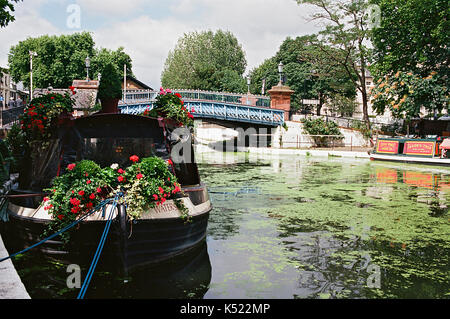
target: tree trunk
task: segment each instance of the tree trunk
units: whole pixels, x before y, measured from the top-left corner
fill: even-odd
[[[362,93],[363,111],[363,118],[369,131],[371,130],[371,126],[370,119],[368,113],[368,98],[366,89],[365,85],[361,88],[363,88]]]
[[[319,104],[317,108],[317,116],[320,116],[321,114],[321,110],[323,106],[323,103],[322,98],[320,92],[319,93],[318,97],[319,101]]]

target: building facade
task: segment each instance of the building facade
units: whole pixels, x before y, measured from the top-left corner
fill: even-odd
[[[2,109],[6,109],[14,107],[19,107],[26,103],[26,98],[27,100],[28,93],[24,92],[21,84],[17,84],[13,82],[9,73],[8,74],[8,70],[0,68],[0,106]]]

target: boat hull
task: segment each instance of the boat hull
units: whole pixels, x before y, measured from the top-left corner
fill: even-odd
[[[208,200],[195,205],[189,200],[185,200],[191,203],[189,220],[184,219],[178,216],[170,216],[170,211],[164,211],[160,208],[160,215],[156,216],[148,214],[141,219],[130,221],[127,216],[124,206],[118,206],[101,257],[101,264],[109,269],[118,270],[126,273],[136,268],[156,264],[187,253],[202,243],[205,239],[211,205],[205,188],[200,187],[190,195],[198,201],[203,198]],[[38,246],[32,250],[68,263],[85,264],[90,262],[94,255],[106,224],[106,219],[100,220],[88,220],[80,222],[74,229],[70,230],[70,239],[65,245],[60,235]],[[10,252],[15,252],[31,246],[43,239],[42,235],[47,228],[50,220],[28,216],[22,212],[31,209],[9,203],[9,222],[2,224],[2,236]],[[193,208],[198,208],[193,213]]]
[[[450,166],[450,159],[437,158],[417,157],[405,156],[387,155],[383,155],[374,153],[370,155],[370,159],[376,161],[383,161],[396,162],[414,164],[428,165],[443,166]]]

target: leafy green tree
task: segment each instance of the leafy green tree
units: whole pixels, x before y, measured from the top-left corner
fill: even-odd
[[[351,117],[357,106],[357,101],[356,103],[355,98],[351,98],[344,96],[340,94],[335,94],[330,97],[330,102],[329,100],[328,106],[332,112],[340,114],[342,116],[346,116]]]
[[[315,36],[308,36],[298,37],[294,39],[288,37],[282,44],[275,56],[265,61],[258,67],[252,70],[251,75],[252,80],[251,91],[256,94],[260,93],[263,81],[265,78],[266,87],[270,88],[279,82],[278,65],[280,61],[284,64],[284,73],[287,79],[286,84],[292,88],[295,92],[292,97],[292,102],[291,106],[293,110],[303,110],[302,99],[319,99],[320,103],[316,111],[320,116],[320,110],[324,102],[332,96],[339,94],[350,98],[354,98],[356,90],[353,82],[343,68],[338,64],[325,61],[323,53],[311,44]]]
[[[367,0],[297,0],[297,3],[302,4],[310,5],[319,10],[312,14],[312,19],[320,21],[325,23],[324,28],[319,34],[316,40],[311,42],[317,49],[321,51],[325,60],[332,64],[338,64],[343,68],[358,90],[361,94],[362,100],[363,117],[369,130],[370,128],[370,121],[368,113],[368,108],[369,94],[366,81],[368,66],[371,56],[371,51],[368,45],[371,34],[370,26],[372,22],[370,15],[368,14],[370,6]]]
[[[161,77],[161,82],[164,87],[180,89],[198,89],[220,91],[232,91],[239,90],[241,93],[245,86],[245,80],[242,76],[246,67],[245,53],[235,37],[232,33],[219,30],[215,32],[209,31],[188,33],[178,40],[177,44],[174,49],[170,51],[166,60]]]
[[[408,120],[423,116],[422,107],[428,114],[428,116],[436,116],[443,111],[444,108],[448,108],[449,98],[448,88],[439,85],[439,81],[438,72],[433,71],[426,77],[410,72],[403,72],[399,71],[393,75],[390,74],[378,79],[377,84],[372,93],[373,97],[373,104],[378,113],[382,113],[387,107],[395,117],[400,119],[404,118]]]
[[[377,110],[381,112],[388,107],[396,117],[403,118],[421,117],[420,108],[424,107],[427,112],[433,114],[448,108],[449,66],[450,20],[448,0],[373,0],[380,8],[381,15],[379,26],[373,30],[374,57],[375,63],[370,67],[378,84],[377,88],[373,93]]]
[[[380,26],[373,30],[373,38],[375,63],[372,67],[372,71],[383,76],[391,72],[395,73],[399,71],[416,73],[426,77],[432,72],[437,72],[437,78],[441,78],[447,75],[448,82],[449,67],[450,19],[449,0],[372,0],[381,8]]]
[[[22,0],[0,0],[0,27],[5,27],[11,22],[15,21],[15,17],[11,14],[15,11],[14,4],[15,3],[17,3]]]
[[[82,79],[86,78],[85,58],[89,56],[91,59],[90,78],[96,78],[97,73],[102,73],[103,68],[110,63],[114,64],[120,77],[123,76],[123,65],[127,63],[127,68],[130,75],[132,66],[131,59],[124,51],[122,47],[115,51],[104,49],[94,49],[95,44],[90,33],[85,32],[68,35],[54,36],[45,35],[37,38],[29,38],[12,47],[11,47],[8,59],[11,75],[14,81],[22,81],[25,86],[29,86],[30,76],[30,60],[29,51],[35,51],[37,54],[33,61],[33,81],[35,87],[44,88],[50,86],[57,88],[66,88],[70,86],[75,79]]]

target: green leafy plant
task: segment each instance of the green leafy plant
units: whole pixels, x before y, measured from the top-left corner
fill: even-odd
[[[24,109],[24,113],[19,117],[22,130],[25,134],[27,141],[31,141],[40,140],[40,141],[47,140],[51,137],[52,131],[59,124],[61,124],[61,120],[60,116],[64,113],[72,113],[73,111],[74,102],[71,98],[68,92],[65,95],[52,93],[33,99],[29,105]]]
[[[316,119],[303,119],[302,121],[303,125],[303,129],[306,134],[313,135],[312,137],[315,142],[317,146],[328,146],[328,142],[331,140],[339,140],[344,138],[341,132],[337,123],[333,121],[325,121],[321,118]]]
[[[13,161],[13,158],[10,150],[6,141],[2,139],[1,141],[0,139],[0,181],[3,182],[9,179],[10,168]]]
[[[113,63],[109,62],[101,70],[102,77],[101,79],[98,93],[98,97],[102,102],[106,99],[120,99],[122,96],[121,81],[120,74],[117,67]]]
[[[387,107],[390,110],[395,118],[402,119],[404,118],[408,120],[417,117],[421,117],[421,108],[425,108],[429,116],[442,111],[448,108],[449,98],[448,88],[441,84],[436,71],[432,71],[428,76],[424,77],[412,72],[404,72],[398,71],[397,73],[384,76],[379,78],[376,83],[376,87],[371,91],[374,107],[380,114],[384,112]]]
[[[182,97],[179,93],[174,93],[169,89],[166,90],[161,87],[160,92],[156,99],[155,106],[152,110],[146,109],[142,115],[152,117],[162,117],[174,120],[176,122],[183,126],[193,127],[193,116],[185,106]]]
[[[351,123],[351,128],[358,130],[359,130],[366,140],[372,137],[372,131],[368,129],[366,125],[362,122],[357,120],[353,120]]]
[[[101,203],[104,199],[112,197],[119,192],[125,194],[121,202],[126,203],[128,217],[132,220],[140,217],[146,210],[157,207],[170,199],[174,199],[181,192],[181,188],[176,178],[168,168],[174,164],[169,160],[168,162],[156,157],[144,158],[141,162],[137,156],[133,154],[130,158],[131,165],[125,169],[114,163],[110,167],[102,168],[93,161],[86,160],[76,163],[69,164],[62,175],[55,178],[50,188],[45,190],[50,194],[44,200],[43,205],[52,217],[52,222],[47,230],[46,235],[51,230],[56,230],[68,225],[90,211]],[[186,219],[187,209],[181,209],[182,217]],[[178,202],[176,206],[185,207]]]
[[[125,198],[128,205],[128,214],[131,219],[139,218],[144,211],[162,204],[168,199],[170,199],[176,194],[182,191],[175,177],[170,171],[169,168],[172,162],[167,163],[163,160],[157,157],[144,158],[141,162],[135,161],[134,164],[127,168],[124,174],[125,180],[123,187],[126,193]]]
[[[11,172],[18,172],[20,165],[21,160],[22,160],[27,143],[25,134],[22,130],[20,126],[16,124],[13,124],[8,132],[7,136],[5,140],[8,147],[11,151],[12,158],[11,165]]]

